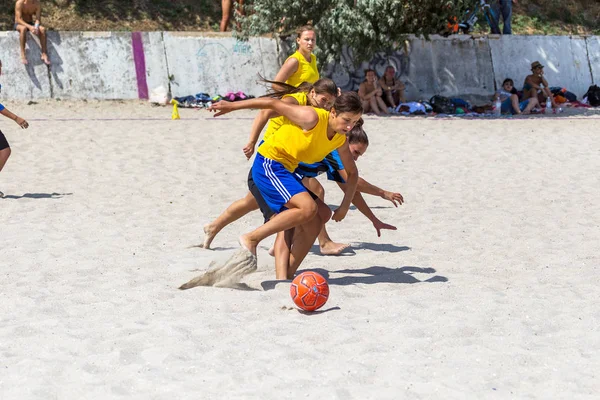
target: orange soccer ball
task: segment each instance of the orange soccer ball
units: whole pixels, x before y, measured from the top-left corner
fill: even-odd
[[[290,289],[290,294],[295,304],[300,308],[306,311],[314,311],[322,307],[327,301],[329,294],[329,287],[325,278],[321,275],[312,271],[307,271],[300,274],[293,279]]]

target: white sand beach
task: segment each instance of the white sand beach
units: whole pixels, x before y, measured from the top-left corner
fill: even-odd
[[[330,222],[328,228],[333,240],[352,243],[355,255],[322,257],[315,245],[300,269],[316,270],[328,278],[330,299],[319,313],[300,313],[289,296],[289,282],[274,283],[274,260],[266,253],[273,240],[266,240],[258,250],[258,270],[243,279],[250,290],[204,287],[181,291],[176,288],[209,268],[210,261],[226,259],[238,249],[237,236],[263,223],[258,211],[225,228],[213,241],[214,251],[191,246],[203,242],[202,226],[247,191],[246,180],[250,164],[242,154],[254,112],[244,112],[214,119],[207,111],[181,109],[181,120],[171,121],[171,109],[135,102],[45,102],[35,105],[5,102],[5,106],[31,122],[27,131],[3,117],[0,124],[14,151],[0,177],[0,189],[7,196],[0,200],[0,399],[302,399],[596,399],[600,394],[600,144],[599,111],[569,112],[555,116],[480,118],[367,117],[364,125],[372,145],[357,164],[362,176],[375,185],[404,194],[405,204],[397,208],[383,199],[365,196],[378,218],[398,227],[378,238],[369,221],[354,208],[341,223]],[[328,203],[334,208],[343,198],[338,187],[322,178]]]

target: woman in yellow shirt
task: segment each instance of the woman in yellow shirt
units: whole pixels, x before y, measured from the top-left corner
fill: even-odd
[[[316,46],[316,34],[312,26],[307,25],[297,29],[297,51],[288,57],[275,77],[273,81],[282,82],[298,87],[302,82],[315,83],[320,77],[317,67],[315,55],[312,52]]]
[[[215,117],[236,110],[253,108],[273,110],[290,121],[285,123],[259,147],[252,169],[252,179],[268,210],[262,210],[264,214],[276,214],[263,225],[251,232],[240,236],[240,245],[255,256],[258,244],[265,238],[278,232],[287,231],[299,226],[301,234],[295,236],[289,260],[289,268],[285,272],[277,270],[277,279],[291,278],[312,245],[328,216],[320,215],[317,203],[302,184],[299,178],[293,173],[300,162],[313,163],[321,160],[332,151],[337,149],[347,172],[347,185],[343,200],[331,218],[338,222],[345,218],[354,195],[358,180],[358,172],[345,136],[362,116],[362,103],[355,92],[345,92],[338,97],[330,111],[309,107],[288,104],[280,100],[268,98],[251,99],[237,102],[217,102],[208,109],[216,112]]]
[[[282,94],[281,101],[293,105],[318,107],[329,110],[334,102],[338,93],[338,88],[331,79],[323,78],[312,84],[304,84],[296,89],[288,85],[287,90],[271,93],[275,96]],[[205,239],[200,246],[209,249],[213,239],[224,227],[252,211],[259,209],[259,205],[252,193],[248,192],[245,197],[234,202],[217,218],[204,226]],[[269,122],[263,138],[266,140],[286,122],[286,118],[269,109],[265,109],[260,111],[253,123],[248,144],[242,150],[249,160],[254,153],[255,145],[263,128]]]

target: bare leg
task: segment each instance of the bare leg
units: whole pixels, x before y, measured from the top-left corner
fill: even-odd
[[[306,191],[293,196],[285,205],[288,209],[276,215],[266,223],[253,231],[249,233],[245,234],[240,237],[240,245],[254,255],[256,255],[256,249],[259,243],[265,238],[278,232],[287,230],[303,224],[306,221],[312,220],[317,213],[318,209],[317,205],[310,195]]]
[[[233,0],[223,0],[221,1],[222,5],[222,19],[220,25],[220,31],[223,32],[227,31],[227,30],[231,16],[231,14],[233,7]]]
[[[363,100],[362,103],[363,110],[365,114],[370,112],[371,111],[370,100]]]
[[[321,254],[326,255],[339,255],[351,245],[347,244],[333,242],[327,232],[324,224],[318,236],[319,245]],[[317,196],[322,201],[324,206],[328,208],[324,202],[324,189],[317,179],[311,178],[303,178],[303,184]],[[327,219],[323,218],[325,221],[329,220],[330,216]]]
[[[537,90],[534,88],[530,88],[532,89],[524,90],[523,93],[523,100],[525,100],[529,98],[537,98]]]
[[[289,268],[289,261],[292,244],[292,240],[294,237],[295,231],[302,229],[299,227],[297,228],[293,228],[284,232],[278,232],[276,238],[274,247],[276,279],[281,280],[287,279],[287,272]]]
[[[1,172],[8,159],[11,153],[11,149],[12,148],[8,147],[0,151],[0,170]]]
[[[519,99],[517,95],[516,94],[512,94],[514,95],[511,95],[511,103],[512,107],[516,114],[520,114],[521,113],[520,108]]]
[[[51,64],[47,54],[47,43],[46,30],[45,28],[40,26],[39,29],[39,35],[41,47],[41,58],[43,62],[47,65]]]
[[[532,109],[538,105],[538,102],[536,98],[530,98],[528,103],[526,107],[523,111],[522,113],[525,114],[530,114]]]
[[[0,151],[0,171],[2,170],[8,159],[11,153],[11,151],[10,147],[8,147]],[[0,191],[0,198],[4,197],[4,193]]]
[[[371,111],[377,115],[380,115],[381,113],[377,104],[376,96],[374,96],[369,99],[369,107]]]
[[[395,94],[397,104],[406,103],[405,96],[405,90],[403,89],[398,89]]]
[[[319,215],[317,215],[310,221],[302,225],[302,231],[294,237],[289,261],[289,265],[287,273],[287,279],[293,279],[295,273],[311,248],[318,234],[324,225]]]
[[[25,50],[26,44],[26,39],[27,31],[28,31],[26,27],[21,25],[17,25],[17,29],[19,33],[20,41],[21,58],[21,62],[26,65],[28,62],[26,58],[26,54]]]
[[[389,103],[392,108],[396,108],[398,104],[397,103],[394,99],[394,95],[393,95],[392,91],[385,91],[385,94],[387,102]]]
[[[375,98],[379,107],[383,114],[389,114],[389,112],[385,103],[381,97],[379,96],[375,96]]]
[[[252,194],[248,192],[245,197],[234,202],[218,217],[213,221],[205,225],[204,228],[205,238],[203,244],[200,246],[209,250],[211,243],[215,237],[223,228],[245,215],[259,208],[257,203]]]
[[[245,15],[245,13],[243,9],[244,1],[245,0],[239,0],[237,1],[240,6],[239,16],[240,15]],[[241,26],[238,19],[236,22],[236,23],[238,30],[241,30]]]

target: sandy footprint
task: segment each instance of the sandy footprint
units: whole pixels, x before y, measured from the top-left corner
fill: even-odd
[[[240,288],[245,285],[239,283],[243,277],[257,270],[257,259],[251,252],[244,248],[234,253],[224,264],[217,264],[214,268],[199,276],[180,286],[179,289],[183,290],[192,288],[198,286],[208,286],[234,288]]]

